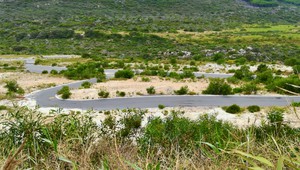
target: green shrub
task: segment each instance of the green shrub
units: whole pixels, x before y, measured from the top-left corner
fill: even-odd
[[[189,91],[188,86],[184,86],[182,87],[178,90],[176,90],[173,92],[177,95],[183,95],[188,94]]]
[[[165,105],[159,104],[158,107],[160,109],[164,109],[165,107]]]
[[[59,74],[58,73],[58,71],[56,70],[52,70],[51,69],[50,74],[55,75]]]
[[[71,65],[66,68],[68,69],[64,71],[63,74],[66,77],[73,80],[81,80],[93,78],[97,78],[97,80],[101,79],[103,81],[105,78],[104,70],[103,67],[105,67],[106,62],[90,62],[86,63],[76,63]]]
[[[108,98],[109,96],[109,92],[108,92],[104,90],[100,90],[98,93],[98,96],[102,98]]]
[[[146,77],[142,77],[141,81],[144,82],[150,82],[150,78]]]
[[[47,70],[43,70],[42,73],[43,74],[48,74],[48,71]]]
[[[5,86],[3,87],[7,88],[7,92],[8,90],[7,95],[9,95],[15,93],[20,94],[24,94],[25,92],[23,88],[21,88],[15,80],[9,80],[11,81],[6,81],[5,84]]]
[[[239,106],[235,104],[232,105],[226,108],[226,112],[229,113],[235,114],[241,112],[241,110],[240,106]]]
[[[300,102],[292,102],[291,106],[292,105],[294,107],[300,107]]]
[[[206,90],[205,90],[201,93],[206,94],[223,95],[227,95],[232,94],[232,90],[231,86],[226,83],[224,79],[221,79],[217,78],[215,79],[211,79],[210,83]]]
[[[236,88],[234,88],[233,91],[234,95],[236,93],[242,93],[243,91],[243,89],[238,87]]]
[[[134,77],[134,72],[132,70],[126,69],[124,70],[118,70],[115,74],[115,78],[124,78],[129,79]]]
[[[249,112],[254,113],[255,112],[259,112],[260,111],[260,107],[256,105],[251,105],[253,106],[248,106],[247,108]]]
[[[37,65],[41,63],[43,61],[40,59],[35,59],[35,60],[34,64]]]
[[[247,95],[252,94],[256,94],[258,90],[258,86],[257,88],[256,84],[252,83],[250,83],[243,85],[242,88],[241,88],[244,94],[249,94]]]
[[[67,99],[71,96],[72,92],[71,94],[69,86],[64,86],[56,93],[59,95],[61,95],[62,99]]]
[[[156,91],[154,86],[150,86],[150,87],[146,89],[147,93],[151,95],[155,94],[156,92]]]
[[[81,87],[86,89],[90,88],[92,84],[90,82],[86,81],[82,83],[81,86]]]
[[[0,110],[7,110],[7,107],[4,105],[0,105]]]
[[[126,93],[122,91],[117,91],[116,93],[118,97],[125,97],[126,95]]]

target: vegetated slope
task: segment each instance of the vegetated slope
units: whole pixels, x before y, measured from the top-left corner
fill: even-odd
[[[37,21],[49,24],[62,23],[75,24],[79,22],[82,24],[100,24],[107,27],[122,25],[123,26],[132,27],[132,23],[137,24],[146,24],[150,22],[161,21],[181,22],[181,24],[192,23],[201,23],[205,29],[213,29],[214,26],[225,26],[232,25],[238,22],[248,23],[265,22],[295,23],[299,21],[300,11],[300,7],[284,2],[289,2],[298,3],[298,0],[286,0],[278,1],[274,0],[270,1],[266,0],[251,0],[247,1],[237,0],[118,0],[91,0],[87,1],[79,0],[7,0],[0,3],[0,8],[2,12],[0,18],[3,21],[24,21]],[[272,8],[259,8],[251,6],[250,4],[261,4],[274,2],[280,6]]]
[[[117,0],[91,0],[87,1],[79,0],[1,0],[0,5],[0,54],[72,54],[79,54],[88,53],[102,56],[115,57],[141,57],[145,58],[164,57],[164,53],[190,51],[192,56],[203,55],[202,51],[207,49],[226,50],[233,48],[238,50],[250,46],[259,51],[257,56],[264,56],[263,54],[268,53],[270,59],[274,59],[292,56],[297,57],[293,54],[299,54],[298,30],[297,25],[300,21],[300,6],[277,0],[278,6],[272,7],[257,7],[244,0]],[[275,32],[270,28],[270,32],[248,32],[243,28],[243,24],[257,24],[261,27],[268,27],[272,24],[288,24],[294,27],[282,34]],[[226,33],[204,34],[193,40],[189,35],[182,35],[177,38],[177,30],[183,30],[189,32],[220,31],[225,29],[233,31]],[[176,33],[174,37],[163,36],[169,33]],[[230,28],[239,28],[239,32]],[[179,40],[186,37],[186,41]]]

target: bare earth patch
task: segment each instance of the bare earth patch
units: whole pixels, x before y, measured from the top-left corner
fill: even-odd
[[[6,73],[1,73],[0,76],[0,94],[5,94],[7,90],[4,88],[5,84],[5,81],[10,80],[16,80],[19,85],[25,90],[25,93],[29,93],[34,91],[37,90],[49,87],[56,85],[59,85],[72,82],[72,81],[65,78],[52,76],[50,75],[44,74],[46,75],[33,73],[17,72],[8,72]]]
[[[202,90],[206,89],[209,83],[208,80],[203,79],[192,81],[193,80],[179,81],[178,82],[171,80],[167,80],[161,79],[157,77],[151,77],[151,82],[142,82],[140,77],[136,80],[131,79],[127,80],[115,80],[102,83],[97,83],[93,85],[90,89],[74,89],[71,91],[72,95],[71,94],[71,99],[95,99],[99,98],[98,93],[100,90],[104,90],[110,93],[109,97],[113,98],[117,96],[117,91],[126,93],[126,97],[131,97],[141,95],[147,95],[146,89],[151,86],[155,87],[156,94],[160,94],[169,95],[174,94],[174,90],[178,90],[183,86],[188,86],[189,90],[196,93],[201,93]]]

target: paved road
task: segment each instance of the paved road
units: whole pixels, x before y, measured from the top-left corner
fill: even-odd
[[[38,65],[34,65],[35,60],[33,59],[28,59],[26,60],[25,61],[25,67],[27,71],[37,73],[42,73],[42,71],[46,70],[49,72],[52,70],[60,71],[68,69],[66,67],[48,66]],[[197,77],[203,77],[201,76],[212,78],[227,78],[233,76],[233,74],[215,73],[208,73],[198,72],[194,72],[194,75]],[[107,69],[106,68],[105,73],[110,75],[115,73],[119,69]],[[138,70],[138,72],[141,72],[143,70]],[[112,77],[107,77],[110,78]]]
[[[300,97],[282,96],[239,96],[235,95],[229,96],[215,96],[211,95],[187,96],[145,96],[130,98],[99,99],[95,100],[71,101],[73,100],[62,100],[55,97],[55,95],[62,86],[55,87],[36,92],[25,97],[36,100],[38,105],[41,107],[51,107],[70,108],[87,109],[102,110],[115,109],[138,108],[153,108],[158,107],[159,104],[162,104],[168,107],[209,106],[226,106],[234,104],[237,104],[241,106],[257,105],[262,106],[284,106],[288,105],[293,101],[300,102]],[[63,67],[55,67],[34,65],[32,60],[28,60],[25,65],[27,69],[32,72],[36,72],[40,73],[44,70],[50,71],[54,69],[59,71],[67,68]],[[204,76],[211,77],[228,77],[233,75],[223,74],[208,74],[204,73]],[[111,69],[109,70],[105,70],[107,77],[110,78],[114,76],[114,73],[118,70]],[[73,88],[78,88],[83,81],[73,83],[67,85],[70,87]],[[95,83],[97,79],[90,79],[89,82]],[[202,76],[203,73],[195,73],[196,76]]]
[[[177,107],[206,106],[226,106],[234,104],[237,104],[241,106],[257,105],[262,106],[284,106],[288,105],[293,101],[300,102],[300,97],[280,96],[275,96],[271,97],[263,96],[234,96],[236,95],[228,96],[214,96],[212,95],[208,96],[204,95],[196,96],[151,96],[128,98],[101,99],[93,100],[74,101],[70,100],[64,100],[58,99],[54,96],[61,87],[60,86],[37,92],[26,97],[31,98],[36,100],[38,105],[42,107],[51,107],[70,108],[87,109],[102,110],[115,109],[138,108],[156,108],[160,103],[168,107]],[[82,82],[78,82],[68,85],[73,88],[78,88]],[[97,80],[92,79],[88,81],[94,82]]]

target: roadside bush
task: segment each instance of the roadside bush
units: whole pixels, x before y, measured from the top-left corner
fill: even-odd
[[[56,93],[59,95],[61,95],[62,99],[67,99],[71,96],[72,92],[71,94],[69,86],[64,86]]]
[[[234,88],[233,91],[234,94],[238,93],[242,93],[243,91],[243,89],[238,87],[236,88]]]
[[[134,72],[131,70],[127,69],[125,70],[120,70],[115,73],[115,78],[124,78],[129,79],[134,77]]]
[[[242,80],[249,81],[253,79],[253,74],[250,70],[250,67],[248,66],[241,66],[241,68],[235,71],[234,77],[236,77],[238,79]]]
[[[4,105],[0,105],[0,111],[3,110],[7,110],[7,107]]]
[[[109,92],[108,92],[104,90],[100,90],[98,93],[98,96],[102,98],[108,98],[109,96]]]
[[[23,94],[25,93],[24,89],[19,86],[17,82],[18,81],[12,80],[8,81],[7,82],[6,80],[5,85],[4,87],[7,88],[7,95],[11,95],[15,93],[19,94]]]
[[[58,71],[56,70],[52,70],[51,69],[50,74],[55,75],[59,74],[58,73]]]
[[[150,87],[146,89],[147,93],[151,95],[155,94],[156,92],[156,91],[154,86],[150,86]]]
[[[268,71],[261,72],[257,74],[256,80],[261,83],[267,84],[273,81],[273,72],[270,70],[266,70]]]
[[[243,85],[241,89],[242,89],[243,93],[248,95],[252,94],[256,94],[258,90],[258,86],[257,88],[256,84],[252,83],[248,83],[248,84]]]
[[[48,71],[47,70],[43,70],[42,73],[43,74],[48,74]]]
[[[292,102],[292,106],[295,107],[300,107],[300,102]]]
[[[221,79],[217,78],[215,79],[210,79],[210,83],[206,90],[205,90],[201,93],[206,94],[223,95],[227,95],[232,94],[232,90],[231,86],[226,83],[224,79]]]
[[[126,95],[126,93],[122,91],[117,91],[116,93],[118,97],[125,97]]]
[[[247,108],[249,112],[254,113],[255,112],[259,112],[260,111],[260,107],[256,105],[251,105],[253,106],[248,106]]]
[[[286,78],[281,77],[277,77],[271,82],[273,83],[268,84],[266,87],[268,90],[280,93],[284,93],[289,94],[288,90],[289,91],[295,93],[300,93],[300,88],[297,88],[297,86],[300,86],[300,80],[298,76],[297,75],[293,75]]]
[[[86,89],[90,88],[92,84],[90,82],[86,81],[82,83],[81,86],[81,87]]]
[[[97,80],[98,80],[100,76],[102,81],[103,79],[101,78],[105,77],[104,70],[103,68],[105,64],[105,62],[89,62],[87,63],[77,63],[69,66],[66,68],[68,69],[63,72],[63,75],[69,79],[76,80],[81,80],[93,78],[97,78]]]
[[[184,86],[182,87],[178,90],[176,90],[173,92],[177,95],[184,95],[188,94],[189,91],[188,86]]]
[[[160,109],[164,109],[165,107],[165,105],[159,104],[158,107]]]
[[[39,59],[35,59],[34,65],[37,65],[41,63],[42,61],[42,60],[38,58]]]
[[[228,107],[227,107],[225,111],[228,113],[236,114],[237,113],[241,112],[241,110],[240,106],[239,106],[235,104],[232,105]]]
[[[141,81],[144,82],[150,82],[150,78],[146,77],[142,77]]]

